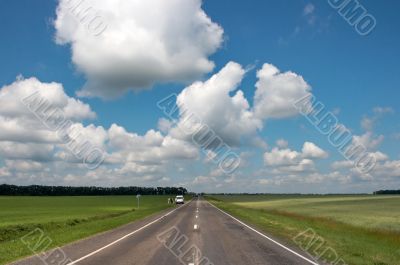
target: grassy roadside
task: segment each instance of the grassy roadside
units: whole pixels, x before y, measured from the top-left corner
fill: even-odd
[[[400,233],[396,231],[366,228],[337,221],[331,218],[311,216],[272,209],[254,208],[246,207],[214,197],[207,197],[209,202],[233,215],[247,223],[251,224],[263,231],[276,237],[280,238],[289,245],[297,245],[308,251],[313,257],[322,255],[319,261],[324,260],[332,261],[337,260],[336,255],[349,265],[400,265]],[[316,243],[310,243],[312,239],[317,239]]]
[[[70,243],[83,238],[112,229],[131,222],[139,220],[173,206],[167,204],[167,200],[168,196],[142,196],[141,199],[140,209],[136,209],[136,200],[134,196],[108,196],[102,197],[0,197],[0,206],[2,210],[0,214],[0,264],[5,264],[18,259],[35,254],[21,240],[21,238],[37,228],[43,230],[45,236],[51,239],[51,244],[44,249],[40,248],[42,250],[47,250]],[[26,238],[28,240],[37,241],[38,239],[33,236]]]

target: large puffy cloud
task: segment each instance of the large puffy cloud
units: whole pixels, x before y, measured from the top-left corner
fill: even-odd
[[[0,89],[0,141],[11,141],[27,143],[56,143],[60,141],[54,130],[50,130],[48,126],[51,122],[46,118],[56,111],[62,114],[62,118],[74,122],[86,119],[94,119],[96,115],[87,104],[66,95],[62,85],[58,83],[45,83],[41,82],[35,78],[24,79],[19,77],[14,83],[5,86]]]
[[[60,44],[71,44],[72,60],[79,70],[87,76],[88,81],[79,95],[88,96],[114,97],[120,95],[129,89],[138,90],[151,87],[153,83],[162,82],[188,81],[211,71],[214,67],[214,63],[207,58],[214,53],[222,43],[223,29],[218,25],[212,22],[203,10],[201,0],[174,0],[170,1],[160,0],[120,0],[114,1],[102,0],[98,1],[88,0],[83,4],[77,5],[81,1],[67,0],[60,0],[57,10],[57,17],[54,23],[56,30],[56,41]],[[102,32],[91,32],[90,28],[103,23]],[[99,15],[96,21],[91,24],[96,9]]]
[[[263,126],[261,120],[255,118],[245,97],[242,91],[237,89],[243,78],[245,71],[238,63],[231,62],[205,82],[198,81],[187,87],[177,96],[177,105],[179,109],[180,118],[177,125],[170,130],[170,135],[176,138],[190,141],[192,135],[201,128],[206,128],[225,143],[231,146],[238,146],[244,136],[255,135],[255,132]]]
[[[264,64],[261,70],[257,72],[258,81],[256,85],[257,88],[255,93],[254,106],[256,116],[262,119],[275,118],[284,118],[294,116],[298,114],[298,110],[294,107],[294,103],[310,94],[311,88],[301,76],[292,72],[281,73],[278,68],[271,64]]]
[[[60,83],[53,82],[51,83],[44,83],[33,77],[26,79],[22,77],[18,77],[16,81],[9,85],[3,86],[0,90],[0,115],[4,117],[15,118],[20,119],[26,117],[30,119],[35,116],[23,102],[34,102],[41,106],[39,110],[43,110],[49,106],[53,109],[57,108],[61,109],[67,119],[78,120],[95,118],[95,113],[90,109],[89,105],[85,104],[79,100],[72,98],[65,94],[63,87]]]
[[[239,64],[230,61],[222,70],[204,82],[197,82],[186,88],[178,95],[177,102],[180,112],[180,120],[177,127],[172,131],[172,135],[178,136],[184,132],[196,131],[197,127],[206,126],[209,128],[228,145],[237,146],[241,143],[242,138],[246,136],[254,136],[257,130],[262,128],[262,121],[254,116],[254,114],[250,108],[249,104],[242,91],[237,89],[243,78],[245,71]]]
[[[59,117],[65,120],[69,120],[73,123],[86,119],[94,119],[96,115],[87,104],[66,95],[61,84],[57,83],[45,83],[41,82],[35,78],[24,79],[20,76],[16,81],[9,85],[3,86],[0,90],[0,155],[6,159],[30,159],[36,161],[50,161],[55,159],[52,154],[58,144],[61,144],[62,140],[57,136],[57,132],[49,127],[51,122],[47,118],[57,110],[57,113],[63,113]]]

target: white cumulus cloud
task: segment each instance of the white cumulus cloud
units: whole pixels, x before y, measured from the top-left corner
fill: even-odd
[[[242,91],[237,89],[246,71],[238,64],[230,61],[225,67],[205,82],[197,82],[186,88],[178,95],[177,102],[180,109],[181,117],[178,126],[172,133],[177,135],[182,134],[182,131],[188,132],[192,131],[199,126],[205,125],[209,128],[228,145],[237,146],[241,143],[242,138],[246,136],[254,136],[258,129],[262,129],[262,121],[256,117],[250,108],[249,104]]]
[[[326,152],[319,147],[313,143],[309,142],[305,142],[302,149],[303,157],[312,158],[327,158],[328,156],[327,152]]]
[[[318,159],[327,158],[328,154],[323,150],[319,147],[313,143],[309,142],[305,142],[302,147],[302,151],[300,152],[286,148],[288,147],[283,148],[275,147],[270,151],[264,153],[264,164],[267,166],[272,167],[271,173],[275,174],[279,174],[287,172],[304,172],[316,170],[315,169],[314,159]]]
[[[84,4],[78,5],[79,1],[69,0],[60,0],[57,10],[57,16],[54,22],[57,44],[71,44],[72,60],[78,70],[84,73],[88,80],[86,84],[78,94],[82,96],[99,96],[105,98],[116,97],[129,90],[139,90],[151,87],[154,83],[167,82],[189,81],[213,70],[215,64],[207,58],[220,47],[223,40],[223,29],[209,18],[202,8],[202,0],[113,0],[86,0]],[[89,18],[93,9],[97,11],[105,28],[98,36],[94,36],[88,32]]]
[[[299,113],[293,105],[294,103],[310,94],[311,88],[301,76],[295,73],[288,71],[290,72],[281,73],[278,68],[271,64],[264,64],[261,70],[257,72],[258,81],[256,85],[256,89],[254,101],[254,107],[256,116],[262,119],[273,118],[285,118],[294,116]]]

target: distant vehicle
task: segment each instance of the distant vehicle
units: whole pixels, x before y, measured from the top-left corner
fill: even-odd
[[[175,199],[175,203],[178,204],[184,204],[184,197],[181,195],[177,195]]]

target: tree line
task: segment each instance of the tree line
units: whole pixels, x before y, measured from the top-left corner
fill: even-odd
[[[44,186],[38,185],[22,186],[3,184],[0,187],[0,195],[25,196],[85,196],[108,195],[138,195],[136,194],[145,195],[184,195],[188,193],[187,189],[180,187],[138,187],[134,186],[126,187],[97,187],[93,186],[89,187],[54,186]]]
[[[400,190],[378,190],[380,191],[375,191],[374,194],[377,195],[393,194],[400,194]]]

